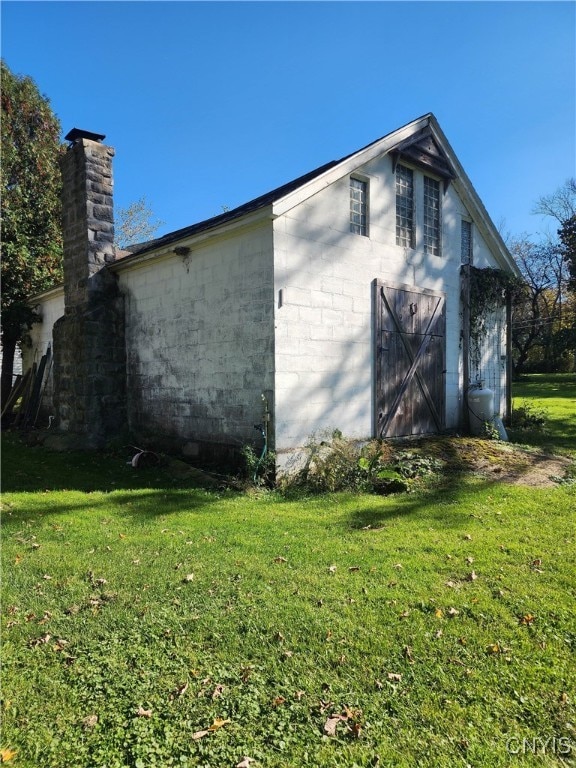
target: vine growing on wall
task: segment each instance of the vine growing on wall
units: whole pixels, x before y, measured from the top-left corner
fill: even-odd
[[[492,268],[480,268],[471,266],[470,271],[470,339],[477,347],[488,332],[488,321],[491,315],[504,307],[507,292],[515,292],[519,285],[518,279],[503,270]]]

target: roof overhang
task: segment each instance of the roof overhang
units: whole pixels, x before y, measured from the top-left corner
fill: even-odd
[[[382,155],[389,155],[395,168],[399,161],[403,161],[421,168],[444,180],[445,189],[452,183],[489,246],[500,268],[518,277],[522,276],[515,262],[456,155],[433,114],[429,113],[383,137],[344,159],[310,181],[275,201],[273,205],[273,217],[279,217],[336,181],[355,172],[362,166]]]
[[[169,238],[160,238],[154,245],[154,241],[140,251],[124,257],[107,266],[111,272],[121,272],[132,267],[151,261],[156,261],[176,256],[185,257],[193,250],[199,248],[215,238],[224,238],[232,236],[241,229],[256,227],[266,221],[270,221],[272,215],[271,206],[268,205],[250,213],[232,218],[225,222],[210,227],[200,228],[196,231],[192,228],[187,228],[180,233],[175,233]]]

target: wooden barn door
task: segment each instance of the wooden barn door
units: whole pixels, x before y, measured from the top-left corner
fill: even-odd
[[[376,433],[378,437],[393,437],[434,433],[443,431],[445,416],[445,298],[442,294],[409,286],[396,286],[376,281],[376,388]]]

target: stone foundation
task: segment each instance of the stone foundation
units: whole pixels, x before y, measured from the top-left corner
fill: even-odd
[[[54,325],[54,402],[57,418],[55,427],[60,430],[86,435],[86,447],[101,447],[113,437],[121,433],[126,427],[126,372],[124,329],[124,298],[118,294],[114,299],[65,315]]]

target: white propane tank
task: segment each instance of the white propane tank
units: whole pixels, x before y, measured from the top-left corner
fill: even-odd
[[[492,422],[495,415],[494,410],[494,392],[490,389],[484,387],[484,382],[478,382],[480,383],[468,391],[467,400],[468,404],[471,434],[478,436],[484,435],[486,422]]]

